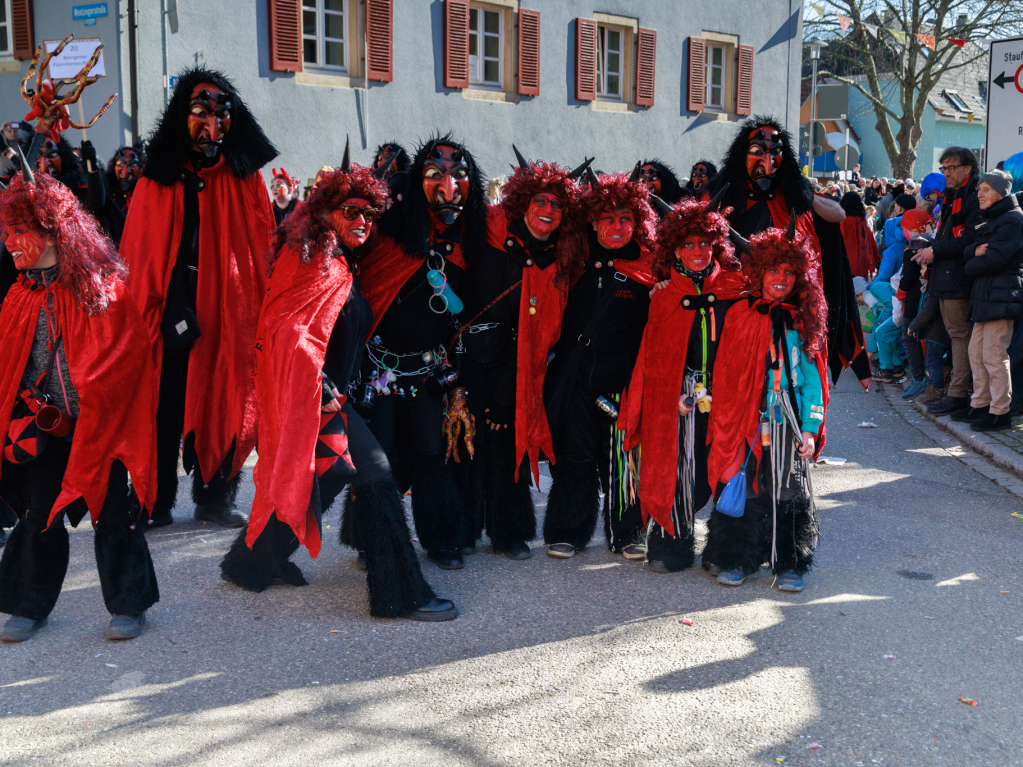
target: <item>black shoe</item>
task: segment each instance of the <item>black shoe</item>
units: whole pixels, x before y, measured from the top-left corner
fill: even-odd
[[[1011,419],[1012,417],[1010,413],[995,415],[990,413],[971,425],[972,430],[980,432],[998,431],[1008,429],[1012,426]]]
[[[892,370],[893,379],[897,381],[905,377],[905,368],[902,366],[897,366]]]
[[[362,571],[366,571],[368,567],[366,555],[364,551],[358,551],[358,555],[355,564],[356,568]]]
[[[106,633],[107,640],[127,640],[136,638],[141,635],[145,625],[145,611],[134,615],[113,615]]]
[[[43,627],[47,624],[47,619],[35,620],[24,617],[11,617],[4,625],[0,633],[0,641],[13,643],[25,641],[33,636]]]
[[[950,420],[958,422],[968,423],[972,423],[980,420],[989,414],[989,407],[976,408],[971,407],[966,410],[957,412],[952,415]]]
[[[528,545],[522,541],[517,541],[512,543],[505,549],[501,552],[510,559],[518,561],[531,558],[531,551]]]
[[[1010,415],[1014,416],[1019,416],[1023,415],[1023,399],[1017,399],[1013,398],[1010,408]]]
[[[889,369],[882,369],[872,377],[875,382],[886,383],[891,383],[895,380],[893,376],[893,371]]]
[[[171,525],[174,521],[171,513],[169,512],[161,516],[151,518],[143,525],[143,530],[146,531]]]
[[[953,397],[947,396],[927,409],[929,413],[940,416],[952,414],[965,409],[969,406],[968,401],[966,397]]]
[[[447,551],[427,551],[427,558],[437,564],[440,569],[449,570],[455,570],[465,568],[465,561],[459,550],[449,550]]]
[[[246,526],[246,518],[235,511],[235,507],[223,504],[199,504],[193,514],[196,521],[212,522],[223,528],[240,528]]]
[[[444,599],[434,598],[430,603],[420,608],[404,613],[401,617],[412,620],[426,622],[433,622],[448,621],[456,619],[459,613],[453,602]]]
[[[477,548],[474,542],[470,544],[464,545],[460,548],[460,553],[463,555],[472,555],[477,552]]]

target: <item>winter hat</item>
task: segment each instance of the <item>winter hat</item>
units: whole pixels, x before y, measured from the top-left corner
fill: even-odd
[[[906,193],[902,193],[895,198],[894,202],[900,206],[905,211],[910,211],[916,209],[916,200],[914,196]]]
[[[853,280],[854,290],[856,296],[863,294],[868,289],[868,284],[865,278],[861,276],[855,276]]]
[[[1010,194],[1012,187],[1013,180],[1011,175],[1003,170],[993,170],[981,176],[980,182],[985,183],[1004,198]]]
[[[904,233],[906,233],[911,230],[917,230],[932,222],[930,215],[924,211],[915,208],[906,212],[901,218],[900,225]],[[909,238],[907,233],[907,240]]]

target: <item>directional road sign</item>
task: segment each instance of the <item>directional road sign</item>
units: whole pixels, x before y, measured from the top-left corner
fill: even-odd
[[[1023,37],[992,41],[990,51],[990,64],[987,94],[988,107],[986,125],[985,165],[987,170],[991,170],[1000,162],[1015,154],[1023,151]]]

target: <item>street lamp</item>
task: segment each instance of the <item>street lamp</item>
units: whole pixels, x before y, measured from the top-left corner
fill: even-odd
[[[815,128],[817,117],[817,68],[821,49],[828,46],[826,42],[817,37],[803,45],[809,48],[812,65],[812,80],[810,134],[809,162],[810,178],[813,179],[813,168],[816,144]]]

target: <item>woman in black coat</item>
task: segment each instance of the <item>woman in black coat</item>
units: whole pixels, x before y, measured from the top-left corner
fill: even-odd
[[[995,170],[981,177],[977,192],[984,221],[977,242],[966,248],[964,272],[974,278],[971,299],[971,318],[974,323],[969,349],[974,385],[971,409],[957,420],[973,420],[972,428],[978,431],[1002,430],[1012,426],[1009,413],[1012,391],[1007,348],[1012,336],[1014,322],[1023,320],[1023,213],[1011,191],[1012,178],[1007,172]]]

